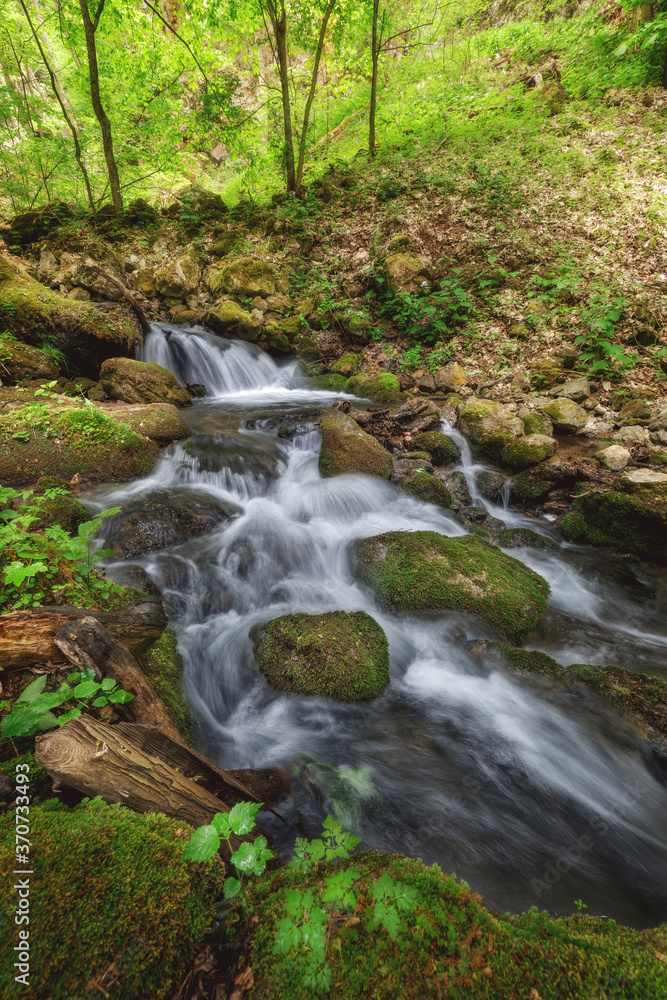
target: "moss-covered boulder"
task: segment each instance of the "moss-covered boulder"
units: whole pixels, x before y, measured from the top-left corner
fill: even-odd
[[[548,437],[553,437],[553,424],[550,418],[546,414],[539,411],[529,411],[520,409],[517,413],[524,425],[524,430],[526,435],[544,435]]]
[[[253,298],[259,296],[266,298],[274,294],[276,290],[277,275],[273,267],[265,261],[254,257],[241,257],[226,265],[209,268],[206,273],[206,282],[212,294],[217,297],[224,294]]]
[[[402,394],[398,379],[394,374],[386,372],[372,374],[368,373],[357,374],[350,378],[350,390],[356,395],[387,405],[391,405],[400,401]]]
[[[58,525],[70,534],[75,533],[79,525],[91,519],[92,515],[84,505],[69,492],[60,492],[56,495],[51,494],[29,498],[28,502],[36,518],[30,525],[30,531],[42,532],[47,528],[53,525]]]
[[[169,298],[184,299],[196,291],[201,277],[201,270],[198,253],[194,247],[190,247],[187,252],[156,273],[154,280],[155,287],[161,296]]]
[[[554,455],[554,457],[533,467],[526,469],[513,478],[512,492],[515,497],[525,504],[535,503],[541,500],[555,487],[572,486],[579,475],[579,471],[576,463],[563,460]]]
[[[119,357],[106,360],[100,369],[100,384],[105,393],[111,397],[127,403],[150,403],[159,402],[177,405],[184,405],[191,402],[191,396],[187,389],[176,379],[172,372],[153,362],[142,362],[123,357]]]
[[[54,360],[38,348],[22,343],[11,336],[0,335],[0,375],[4,383],[14,383],[26,380],[36,380],[41,378],[47,381],[58,379],[59,369]]]
[[[361,360],[359,354],[347,354],[338,359],[332,366],[332,371],[348,378],[357,375],[359,372]]]
[[[171,628],[166,628],[162,635],[141,658],[141,665],[159,697],[165,705],[171,718],[183,736],[189,740],[192,735],[193,725],[191,714],[183,693],[183,662],[178,649],[177,637]]]
[[[522,636],[535,625],[546,610],[550,587],[540,576],[494,546],[475,536],[448,538],[431,531],[404,532],[396,531],[358,541],[355,545],[357,577],[374,591],[383,604],[400,611],[460,610],[476,614],[508,636]]]
[[[120,513],[108,519],[104,527],[105,545],[121,557],[130,558],[176,545],[212,530],[220,524],[241,513],[241,508],[206,491],[183,487],[169,490],[154,490],[127,504]]]
[[[29,956],[29,985],[18,986],[26,1000],[81,1000],[93,990],[113,1000],[143,1000],[147,997],[171,996],[177,989],[195,951],[213,917],[215,900],[222,894],[223,868],[218,858],[204,865],[184,862],[181,857],[192,828],[159,814],[139,815],[122,807],[104,805],[99,798],[70,810],[53,799],[29,810],[32,842],[30,888]],[[20,927],[14,921],[18,897],[14,877],[3,878],[0,885],[0,935],[9,947],[0,948],[0,993],[7,997],[16,995],[17,951]],[[9,872],[16,866],[16,832],[13,812],[0,816],[0,871]]]
[[[458,461],[460,457],[460,449],[452,439],[439,431],[435,430],[417,434],[407,446],[409,451],[424,451],[429,453],[435,465],[445,465]]]
[[[253,342],[258,341],[261,331],[261,325],[259,320],[245,310],[237,303],[229,299],[218,303],[211,308],[205,318],[205,323],[215,332],[223,336]]]
[[[556,453],[557,443],[555,439],[542,434],[529,434],[506,445],[501,452],[500,459],[503,464],[512,468],[522,469],[536,465],[549,459]]]
[[[639,470],[619,478],[616,489],[605,493],[591,492],[575,501],[575,508],[563,521],[560,526],[566,538],[571,541],[578,541],[607,547],[661,563],[667,563],[667,496],[659,484],[650,485],[650,479],[644,488],[636,489],[636,484],[629,477],[648,478],[651,474],[650,470]],[[653,473],[657,477],[661,477],[667,485],[667,474]]]
[[[135,316],[122,305],[107,303],[95,305],[66,298],[48,289],[30,277],[13,258],[0,256],[0,330],[8,331],[24,342],[38,346],[48,340],[65,352],[69,360],[85,375],[95,378],[100,365],[106,358],[113,357],[121,351],[131,352],[142,343],[142,334]]]
[[[9,484],[31,482],[41,473],[61,476],[68,480],[77,473],[85,478],[97,481],[129,478],[148,473],[159,449],[156,443],[132,430],[128,425],[110,418],[97,406],[84,406],[62,396],[55,400],[22,402],[17,391],[0,389],[0,401],[9,394],[11,402],[7,409],[0,411],[0,439],[8,445],[0,450],[0,481]]]
[[[505,447],[524,435],[524,424],[515,414],[499,403],[489,400],[472,398],[458,406],[459,427],[469,440],[475,457],[492,461],[498,461]]]
[[[498,543],[501,548],[505,548],[530,547],[551,550],[557,550],[559,547],[557,543],[549,537],[527,528],[510,528],[501,532],[498,538]]]
[[[138,434],[164,444],[189,437],[191,432],[183,420],[178,407],[170,403],[155,402],[144,405],[140,404],[119,404],[103,406],[103,412],[113,419],[127,425]]]
[[[254,883],[250,889],[250,918],[247,924],[252,951],[253,994],[265,1000],[303,1000],[314,995],[308,976],[326,965],[330,986],[321,994],[331,1000],[422,1000],[432,998],[460,1000],[591,1000],[615,995],[617,982],[628,999],[645,1000],[667,996],[667,924],[643,932],[621,927],[613,921],[579,915],[555,918],[534,908],[518,916],[492,914],[465,883],[419,861],[370,851],[353,854],[349,860],[317,863],[306,872],[285,867]],[[285,950],[275,947],[286,911],[305,896],[319,918],[304,925],[313,932],[302,944]],[[342,919],[328,920],[332,904],[322,896],[331,878],[336,877],[352,890],[351,898],[336,900],[335,912]]]
[[[319,459],[319,468],[322,475],[326,477],[355,472],[376,475],[388,480],[393,467],[393,456],[374,438],[368,434],[348,415],[339,410],[333,408],[322,415],[320,426],[322,438]]]
[[[338,611],[316,615],[294,614],[277,618],[255,629],[252,635],[256,660],[261,671],[272,686],[280,690],[328,697],[347,702],[373,699],[381,693],[389,682],[389,657],[387,640],[381,627],[365,612],[349,613]]]
[[[427,258],[408,249],[388,254],[385,260],[383,270],[384,278],[388,291],[395,296],[404,293],[414,294],[420,292],[424,283],[430,284],[431,276],[430,263]]]
[[[586,410],[571,399],[565,397],[556,399],[542,406],[542,412],[548,416],[557,432],[574,434],[586,425],[587,417]]]
[[[419,471],[401,481],[402,488],[422,501],[440,506],[446,509],[452,509],[456,506],[451,493],[445,484],[435,476],[423,471]]]

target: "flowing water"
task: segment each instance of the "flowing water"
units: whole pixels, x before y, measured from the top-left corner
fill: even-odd
[[[634,733],[590,696],[568,693],[552,680],[516,679],[466,641],[499,637],[487,626],[465,614],[395,615],[382,610],[353,576],[349,546],[353,540],[390,530],[429,530],[453,537],[465,530],[442,509],[421,502],[388,483],[361,474],[322,479],[319,473],[317,415],[343,396],[313,389],[293,364],[278,365],[258,348],[203,332],[160,325],[147,336],[143,357],[169,368],[183,381],[203,383],[211,394],[183,412],[193,437],[170,448],[148,478],[89,497],[96,506],[122,505],[157,489],[191,489],[237,505],[240,513],[212,532],[176,547],[135,560],[159,586],[179,636],[188,695],[199,725],[199,746],[225,767],[285,766],[297,773],[293,796],[279,808],[287,824],[269,818],[274,838],[287,850],[294,835],[317,836],[322,818],[333,809],[371,848],[419,857],[467,879],[491,908],[516,911],[536,904],[555,913],[573,912],[575,899],[584,899],[590,914],[604,914],[639,927],[667,919],[667,783]],[[667,659],[666,578],[659,570],[585,548],[561,545],[558,552],[516,548],[510,553],[544,576],[553,588],[549,612],[525,643],[563,662],[611,663],[664,676]],[[291,612],[319,613],[330,610],[365,610],[379,622],[389,639],[392,683],[375,702],[351,705],[278,692],[269,687],[254,662],[249,632],[254,625]],[[475,466],[464,438],[447,428],[462,448],[461,467],[474,500],[510,526],[525,526],[549,534],[549,524],[483,501],[475,487]]]

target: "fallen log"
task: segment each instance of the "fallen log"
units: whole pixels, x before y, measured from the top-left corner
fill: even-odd
[[[86,268],[100,275],[113,285],[119,292],[127,302],[136,315],[142,330],[146,333],[150,332],[150,325],[144,313],[137,300],[127,288],[117,279],[93,260],[88,257],[85,262]]]
[[[211,793],[156,756],[143,750],[118,726],[112,726],[88,716],[82,716],[36,738],[35,759],[47,772],[54,781],[54,788],[67,785],[91,797],[100,796],[108,803],[120,803],[139,813],[158,812],[196,827],[208,824],[216,812],[228,812],[230,807]],[[253,835],[245,837],[231,837],[233,849],[237,849],[242,840],[253,840]]]
[[[90,614],[89,610],[71,606],[59,606],[55,605],[13,612],[0,616],[0,666],[7,670],[24,669],[36,664],[42,665],[49,661],[61,664],[65,662],[65,657],[55,644],[54,635],[61,626]],[[100,623],[135,656],[141,655],[159,638],[167,624],[167,618],[160,602],[148,598],[136,604],[116,611],[97,611],[92,612]]]
[[[85,617],[80,620],[69,622],[57,629],[54,635],[54,643],[73,665],[81,669],[93,669],[98,678],[104,676],[113,678],[119,686],[135,695],[132,701],[114,706],[116,713],[122,718],[155,727],[173,740],[179,742],[183,741],[164,704],[132,654],[118,641],[94,617]]]

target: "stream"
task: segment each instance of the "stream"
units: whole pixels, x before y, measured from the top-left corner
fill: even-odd
[[[86,501],[96,509],[126,504],[156,489],[204,491],[239,508],[240,513],[204,536],[134,560],[161,589],[184,659],[186,692],[198,725],[198,747],[224,768],[283,766],[295,772],[294,792],[278,809],[287,824],[267,815],[265,826],[288,855],[295,835],[318,836],[326,812],[332,812],[370,848],[421,858],[467,880],[492,910],[517,912],[534,905],[556,914],[574,912],[576,900],[584,900],[589,915],[605,915],[641,928],[667,919],[667,781],[633,732],[589,694],[568,692],[551,679],[514,677],[465,642],[500,635],[465,613],[399,615],[383,611],[351,572],[350,542],[390,530],[429,530],[456,537],[466,530],[443,509],[424,503],[380,479],[357,474],[322,479],[318,470],[318,413],[345,396],[312,388],[294,363],[278,364],[256,346],[162,323],[146,337],[143,358],[169,368],[182,381],[204,384],[210,394],[181,412],[193,436],[170,447],[147,479],[91,492]],[[524,642],[564,663],[610,664],[667,677],[667,572],[591,548],[562,543],[557,551],[518,547],[509,553],[542,575],[552,587],[549,611]],[[249,638],[251,626],[287,613],[366,610],[385,630],[391,652],[391,684],[371,703],[344,704],[272,690],[256,667]],[[510,527],[525,526],[555,537],[549,523],[483,500],[475,487],[476,464],[462,435],[443,425],[463,450],[460,466],[474,501]],[[127,566],[116,563],[108,571],[117,577]]]

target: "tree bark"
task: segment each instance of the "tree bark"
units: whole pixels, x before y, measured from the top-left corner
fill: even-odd
[[[69,606],[45,606],[40,608],[23,611],[14,611],[0,617],[0,665],[7,670],[25,669],[35,664],[43,665],[48,661],[61,664],[67,660],[54,640],[56,631],[63,626],[80,619],[90,612],[85,609]],[[128,608],[110,612],[94,611],[97,621],[134,656],[141,655],[159,638],[167,624],[167,619],[160,603],[148,600]]]
[[[119,686],[135,695],[132,701],[114,706],[116,713],[122,718],[155,727],[177,742],[183,742],[183,738],[174,724],[164,704],[159,698],[152,685],[131,653],[92,617],[86,617],[61,626],[54,635],[55,644],[73,665],[80,669],[93,669],[98,677],[112,677]]]
[[[144,313],[136,299],[126,287],[116,278],[103,269],[100,265],[90,258],[87,258],[85,262],[86,267],[102,276],[115,286],[125,299],[136,315],[142,330],[146,333],[150,332],[150,325]]]
[[[102,141],[113,204],[114,209],[118,212],[124,208],[118,171],[114,153],[111,125],[101,101],[99,85],[99,73],[95,35],[104,8],[105,0],[100,0],[93,21],[90,15],[86,0],[79,0],[83,21],[87,50],[92,104],[101,129]]]
[[[67,785],[89,796],[100,796],[109,803],[120,803],[140,813],[158,812],[196,827],[208,824],[217,812],[229,812],[229,807],[222,801],[158,757],[144,750],[119,726],[110,726],[89,716],[83,716],[37,738],[34,758],[49,774],[56,786]],[[231,839],[235,850],[242,840],[252,840],[253,836]]]
[[[376,153],[376,119],[377,85],[378,71],[380,48],[380,40],[378,36],[378,21],[380,0],[373,0],[372,31],[372,67],[371,92],[369,118],[369,157],[374,160]]]
[[[284,0],[266,0],[266,6],[275,39],[280,78],[283,113],[283,128],[285,144],[285,155],[287,190],[296,193],[297,185],[294,150],[294,142],[290,95],[289,90],[289,60],[287,44],[287,15]]]
[[[300,141],[298,165],[296,175],[296,195],[301,198],[302,190],[302,180],[305,161],[307,135],[311,109],[317,86],[317,82],[321,57],[325,42],[326,31],[331,14],[337,0],[330,0],[323,16],[316,51],[309,92],[304,111]]]

